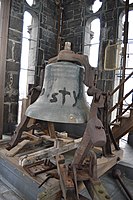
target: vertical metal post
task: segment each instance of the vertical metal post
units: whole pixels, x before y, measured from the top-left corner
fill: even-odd
[[[10,4],[10,0],[1,0],[0,20],[0,139],[2,138],[3,130],[3,122],[4,104],[4,93],[5,81],[6,63],[7,44],[8,38],[8,30],[9,20]]]
[[[125,75],[126,61],[127,44],[128,42],[128,21],[129,5],[129,0],[126,0],[125,9],[125,16],[124,31],[124,39],[123,43],[124,43],[123,57],[122,72],[122,77],[120,81],[120,83],[125,79]],[[119,91],[119,101],[123,98],[124,92],[124,84],[122,84]],[[122,113],[123,104],[123,100],[120,105],[120,107],[118,115]]]

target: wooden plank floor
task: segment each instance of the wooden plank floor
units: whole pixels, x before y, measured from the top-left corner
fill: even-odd
[[[10,152],[5,149],[5,144],[2,146],[1,144],[0,151],[0,157],[9,162],[16,168],[24,174],[24,176],[27,176],[38,184],[38,186],[41,184],[46,177],[47,174],[46,173],[42,173],[36,176],[37,177],[32,177],[25,171],[23,167],[19,165],[19,157],[22,155],[27,155],[27,152],[29,152],[29,150],[24,150],[24,153],[21,149],[21,154],[20,152],[14,156],[13,157],[7,156],[9,153]],[[117,162],[121,160],[123,155],[123,151],[122,150],[116,151],[114,149],[113,154],[111,157],[102,157],[97,159],[97,169],[98,177],[102,176],[102,175],[115,165]],[[61,193],[60,187],[59,180],[58,180],[54,178],[51,178],[42,186],[44,190],[45,191],[39,194],[39,199],[41,200],[41,199],[45,200],[54,199],[52,200],[60,199]],[[72,150],[64,154],[66,161],[66,162],[70,163],[73,158],[74,154],[74,150]],[[41,148],[42,150],[42,147],[34,149],[35,150],[31,152],[36,152],[40,151]]]

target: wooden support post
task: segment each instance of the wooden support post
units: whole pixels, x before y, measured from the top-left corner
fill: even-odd
[[[50,122],[48,122],[48,128],[49,134],[51,138],[56,138],[56,136],[55,132],[54,123]]]
[[[6,63],[7,44],[8,38],[8,28],[9,20],[10,4],[10,0],[1,0],[0,20],[0,139],[2,138],[3,130],[3,122],[4,104],[4,93],[5,81]]]
[[[75,188],[74,183],[72,179],[72,177],[70,177],[68,173],[68,169],[65,165],[65,160],[63,155],[57,155],[56,157],[57,169],[60,180],[60,184],[62,192],[62,193],[64,200],[76,200],[75,192]]]

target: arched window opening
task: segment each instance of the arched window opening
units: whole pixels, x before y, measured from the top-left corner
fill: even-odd
[[[133,0],[129,0],[129,4],[133,3]],[[126,0],[124,0],[122,1],[126,2]]]
[[[95,13],[99,10],[102,5],[102,4],[103,3],[98,0],[96,0],[93,5],[92,8],[93,13]]]
[[[33,85],[34,83],[35,72],[36,62],[37,43],[38,25],[38,19],[34,14],[33,12],[32,16],[29,12],[25,11],[24,15],[23,32],[22,44],[21,63],[20,73],[19,86],[19,113],[18,122],[19,122],[23,114],[21,111],[22,103],[22,101],[26,101],[26,97],[27,99],[29,85]],[[21,116],[20,117],[20,112],[21,114]]]
[[[100,30],[100,20],[98,19],[96,19],[91,22],[88,21],[86,24],[85,30],[85,34],[84,49],[84,54],[88,56],[89,62],[92,67],[97,67],[98,61],[99,42]],[[87,93],[86,96],[88,104],[91,104],[92,100],[92,97],[88,97]],[[86,86],[85,89],[85,93],[86,93],[88,88]]]
[[[98,19],[94,19],[92,22],[88,21],[85,28],[85,32],[84,49],[84,55],[87,55],[89,60],[90,65],[93,67],[97,67],[98,61],[99,44],[100,30],[100,20]],[[90,104],[91,104],[92,98],[87,96],[86,94],[87,98],[87,102]],[[85,94],[87,90],[87,87],[85,87]]]
[[[24,12],[23,29],[22,45],[21,58],[20,74],[19,83],[19,109],[18,122],[20,122],[21,116],[20,116],[22,104],[22,100],[26,98],[27,94],[27,80],[28,64],[28,59],[29,49],[29,45],[30,33],[28,31],[28,27],[31,26],[32,18],[31,14],[28,12],[26,11]]]
[[[91,31],[93,34],[93,36],[91,40],[90,50],[89,61],[91,65],[91,66],[96,67],[97,67],[98,61],[99,44],[100,30],[100,20],[98,19],[96,19],[92,21],[91,24]]]
[[[35,15],[33,18],[32,16],[32,23],[29,27],[28,25],[28,31],[30,35],[29,44],[29,49],[28,64],[28,75],[27,82],[29,89],[30,87],[30,86],[34,85],[35,77],[35,68],[37,64],[36,61],[37,63],[36,53],[37,55],[37,43],[38,27],[38,19]]]
[[[84,50],[84,54],[87,55],[88,55],[89,61],[91,65],[91,66],[96,67],[97,67],[98,59],[99,44],[100,28],[100,20],[98,19],[96,19],[91,22],[92,23],[87,22],[85,32]]]
[[[35,0],[26,0],[26,1],[31,7],[33,5],[34,1]]]

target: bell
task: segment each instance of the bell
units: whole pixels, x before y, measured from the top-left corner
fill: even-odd
[[[45,69],[45,75],[42,90],[40,95],[36,101],[27,108],[26,113],[27,116],[33,118],[41,120],[53,122],[70,123],[83,123],[87,122],[89,113],[89,108],[86,101],[85,96],[83,80],[84,72],[84,67],[78,65],[71,62],[62,61],[60,62],[52,63],[47,65]]]

